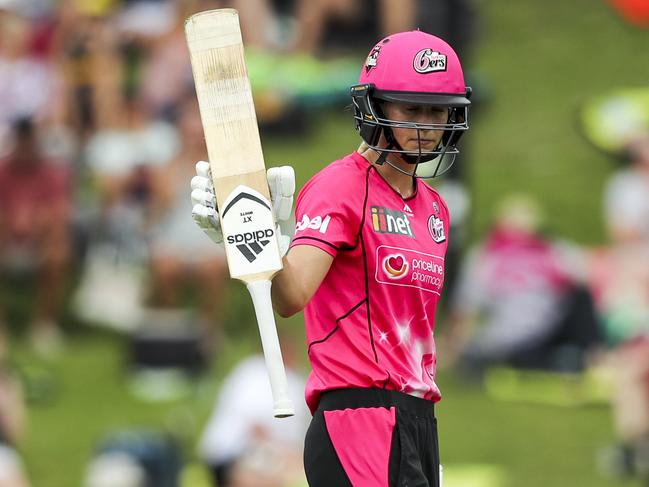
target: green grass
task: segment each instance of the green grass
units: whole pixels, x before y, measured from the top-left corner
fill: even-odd
[[[129,388],[131,375],[126,365],[128,342],[121,337],[103,333],[92,332],[73,335],[66,345],[64,357],[50,365],[38,361],[28,349],[19,345],[15,360],[18,364],[31,363],[30,370],[40,370],[35,380],[53,382],[46,394],[30,404],[28,428],[23,450],[30,475],[36,487],[67,487],[81,484],[85,467],[97,445],[110,434],[122,430],[164,430],[173,435],[183,447],[183,452],[188,460],[193,459],[196,440],[212,407],[220,377],[242,357],[252,352],[255,345],[248,340],[224,343],[219,354],[219,359],[212,371],[197,382],[190,396],[168,402],[145,402],[137,398]],[[35,382],[33,377],[27,383],[27,390]]]
[[[527,192],[539,198],[548,215],[551,230],[585,244],[600,244],[604,239],[601,215],[601,193],[606,176],[616,165],[594,149],[578,134],[577,110],[584,100],[620,87],[646,86],[649,75],[649,64],[640,60],[648,45],[646,32],[623,23],[605,1],[577,0],[566,2],[555,0],[543,2],[494,0],[483,4],[483,35],[473,57],[475,68],[486,85],[488,99],[467,140],[471,141],[470,179],[474,197],[474,235],[482,233],[489,222],[492,208],[502,195],[514,191]]]
[[[493,0],[480,3],[483,14],[482,33],[472,59],[485,99],[465,141],[470,157],[465,160],[473,202],[470,239],[478,238],[488,225],[494,205],[506,192],[528,192],[540,199],[554,232],[584,244],[601,244],[605,239],[601,219],[600,203],[603,183],[615,165],[581,139],[576,126],[576,110],[584,99],[618,87],[647,85],[649,65],[642,57],[647,47],[647,33],[625,25],[603,1],[581,0],[517,1]],[[64,355],[52,368],[58,392],[50,402],[29,406],[29,429],[22,448],[35,487],[69,487],[80,485],[83,470],[96,442],[111,430],[135,427],[163,427],[180,434],[188,457],[192,459],[194,443],[209,411],[221,377],[237,358],[259,347],[249,302],[242,287],[234,285],[223,319],[229,337],[212,372],[189,399],[163,404],[142,403],[132,396],[127,388],[122,339],[108,334],[75,330]],[[603,478],[595,471],[595,456],[598,448],[614,440],[609,411],[606,407],[566,408],[500,403],[488,399],[481,389],[444,372],[439,381],[445,396],[438,409],[443,460],[446,464],[485,463],[501,466],[509,479],[508,487],[637,485]],[[292,139],[264,138],[265,157],[270,165],[293,164],[300,185],[325,164],[353,150],[358,144],[349,113],[341,113],[316,116],[316,129],[311,134]],[[302,315],[281,321],[279,325],[301,330]],[[34,360],[22,345],[15,353],[19,364]]]
[[[439,420],[442,461],[450,466],[455,464],[484,463],[501,467],[508,480],[507,487],[522,486],[530,487],[553,486],[561,487],[576,486],[631,486],[637,484],[603,477],[596,470],[595,459],[600,448],[611,442],[613,438],[609,408],[602,406],[595,406],[570,408],[499,402],[490,399],[474,384],[465,384],[456,377],[442,374],[439,380],[444,396],[436,412]]]
[[[68,344],[64,358],[53,367],[52,372],[57,381],[58,393],[50,403],[34,404],[29,408],[30,422],[24,450],[28,467],[36,487],[68,487],[80,484],[86,463],[98,441],[113,430],[152,428],[162,428],[176,435],[184,446],[186,459],[193,459],[195,442],[211,408],[219,378],[236,360],[256,347],[254,340],[229,341],[224,347],[217,366],[197,387],[191,397],[167,403],[144,403],[134,397],[127,388],[128,375],[124,367],[124,341],[118,337],[101,333],[75,334]],[[607,407],[566,408],[496,402],[490,399],[475,385],[446,372],[441,374],[439,381],[445,398],[438,406],[442,458],[449,471],[458,465],[473,464],[490,464],[501,468],[509,482],[504,487],[527,486],[632,486],[637,484],[617,482],[603,478],[596,472],[594,462],[598,449],[612,441],[611,421]],[[34,359],[26,350],[20,348],[18,360]]]

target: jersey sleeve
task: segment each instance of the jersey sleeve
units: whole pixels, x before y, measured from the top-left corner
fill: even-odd
[[[349,178],[343,182],[333,173],[318,175],[313,179],[300,191],[296,203],[296,226],[295,233],[291,246],[306,245],[317,247],[335,257],[339,250],[355,247],[360,228],[363,202],[362,198],[364,187],[356,187]]]

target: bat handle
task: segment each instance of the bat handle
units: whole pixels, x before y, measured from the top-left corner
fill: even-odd
[[[269,374],[273,400],[273,413],[276,418],[294,416],[294,409],[288,393],[288,385],[272,306],[271,295],[271,280],[261,280],[247,283],[248,290],[252,298],[262,343],[266,365]]]

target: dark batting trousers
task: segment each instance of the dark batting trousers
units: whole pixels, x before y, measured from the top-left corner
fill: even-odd
[[[439,487],[439,454],[437,428],[433,402],[398,392],[382,389],[340,389],[324,393],[305,437],[304,464],[309,487]]]

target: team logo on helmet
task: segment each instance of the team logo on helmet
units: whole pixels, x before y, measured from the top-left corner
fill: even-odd
[[[427,48],[419,51],[415,56],[413,62],[413,66],[416,71],[423,74],[433,72],[446,71],[447,67],[447,56],[439,52],[429,48]]]
[[[368,56],[366,60],[365,65],[366,72],[369,72],[372,68],[376,67],[379,54],[380,54],[381,46],[377,44],[371,51]]]

